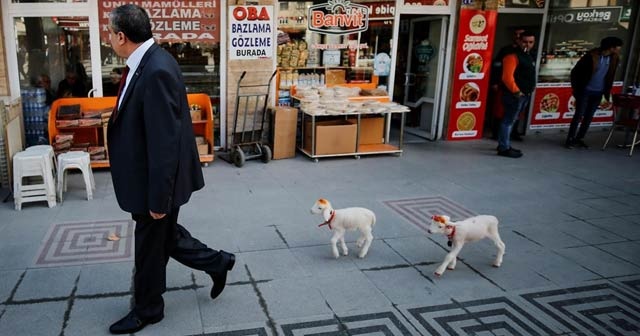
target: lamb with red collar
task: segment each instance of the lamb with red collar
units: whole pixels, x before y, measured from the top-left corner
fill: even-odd
[[[447,254],[442,264],[435,271],[435,276],[441,276],[444,272],[446,268],[450,270],[455,269],[457,256],[466,242],[470,242],[488,238],[492,240],[498,249],[497,255],[493,265],[495,267],[500,267],[502,263],[505,250],[505,245],[501,239],[498,230],[498,218],[488,215],[480,215],[456,222],[451,222],[450,217],[442,215],[433,215],[431,224],[428,230],[429,233],[441,233],[447,235],[449,240],[448,245],[452,247],[451,251]]]
[[[320,198],[316,201],[311,209],[311,213],[316,214],[322,214],[325,221],[317,226],[322,226],[326,225],[333,233],[331,240],[333,256],[338,259],[339,253],[337,245],[339,239],[344,256],[348,255],[348,249],[344,240],[344,235],[347,230],[352,231],[359,230],[361,234],[356,243],[356,247],[360,248],[359,257],[363,259],[366,255],[373,239],[372,228],[376,221],[375,213],[368,209],[359,207],[355,207],[340,209],[333,209],[331,204],[328,200]]]

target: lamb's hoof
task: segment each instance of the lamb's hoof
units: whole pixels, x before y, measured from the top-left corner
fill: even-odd
[[[344,251],[343,254],[344,256],[348,256],[348,251]]]
[[[441,277],[442,273],[434,272],[434,273],[437,277]]]
[[[449,270],[454,270],[455,268],[456,267],[452,267],[450,266],[446,268]]]
[[[493,264],[492,266],[496,268],[498,268],[502,265],[500,264]]]
[[[362,259],[365,258],[366,254],[359,254],[358,257]]]

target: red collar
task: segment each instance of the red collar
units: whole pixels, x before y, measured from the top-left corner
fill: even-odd
[[[450,239],[450,242],[453,238],[455,234],[456,228],[456,226],[452,225],[446,225],[445,229],[451,229],[451,233],[447,235],[449,241]]]
[[[328,226],[330,230],[332,229],[331,222],[334,219],[335,215],[335,211],[333,210],[331,210],[330,214],[330,218],[326,221],[318,225],[318,227],[325,226],[323,225],[328,225]]]

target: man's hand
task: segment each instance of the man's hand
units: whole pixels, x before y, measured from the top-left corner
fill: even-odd
[[[166,214],[162,213],[163,214],[159,213],[156,213],[152,211],[149,211],[151,217],[156,220],[160,219],[166,216]]]

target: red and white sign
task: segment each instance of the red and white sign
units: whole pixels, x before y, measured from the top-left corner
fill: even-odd
[[[219,22],[220,10],[217,0],[201,1],[159,1],[139,1],[135,3],[147,10],[151,20],[153,36],[159,42],[178,42],[187,41],[194,42],[215,43],[219,42],[219,30],[217,26]],[[124,3],[123,1],[101,0],[98,4],[98,10],[101,40],[109,44],[109,12]]]
[[[489,75],[494,39],[497,15],[497,10],[481,10],[461,8],[459,30],[457,40],[461,42],[457,46],[454,67],[454,76],[452,88],[452,100],[447,135],[447,139],[454,140],[481,139],[489,85]]]
[[[568,128],[575,112],[575,99],[572,94],[571,83],[538,83],[533,102],[530,124],[530,129]],[[610,126],[613,122],[613,117],[612,104],[603,99],[601,103],[594,115],[591,126]],[[622,82],[615,82],[612,91],[612,95],[617,94],[622,92]]]
[[[339,35],[365,31],[368,29],[369,13],[369,6],[352,3],[348,0],[330,0],[326,3],[310,6],[308,10],[308,29],[315,32],[327,34],[335,34]]]
[[[229,59],[250,59],[269,58],[273,57],[273,51],[276,44],[274,37],[275,28],[273,19],[273,6],[229,6],[229,35],[230,39],[229,52]]]

